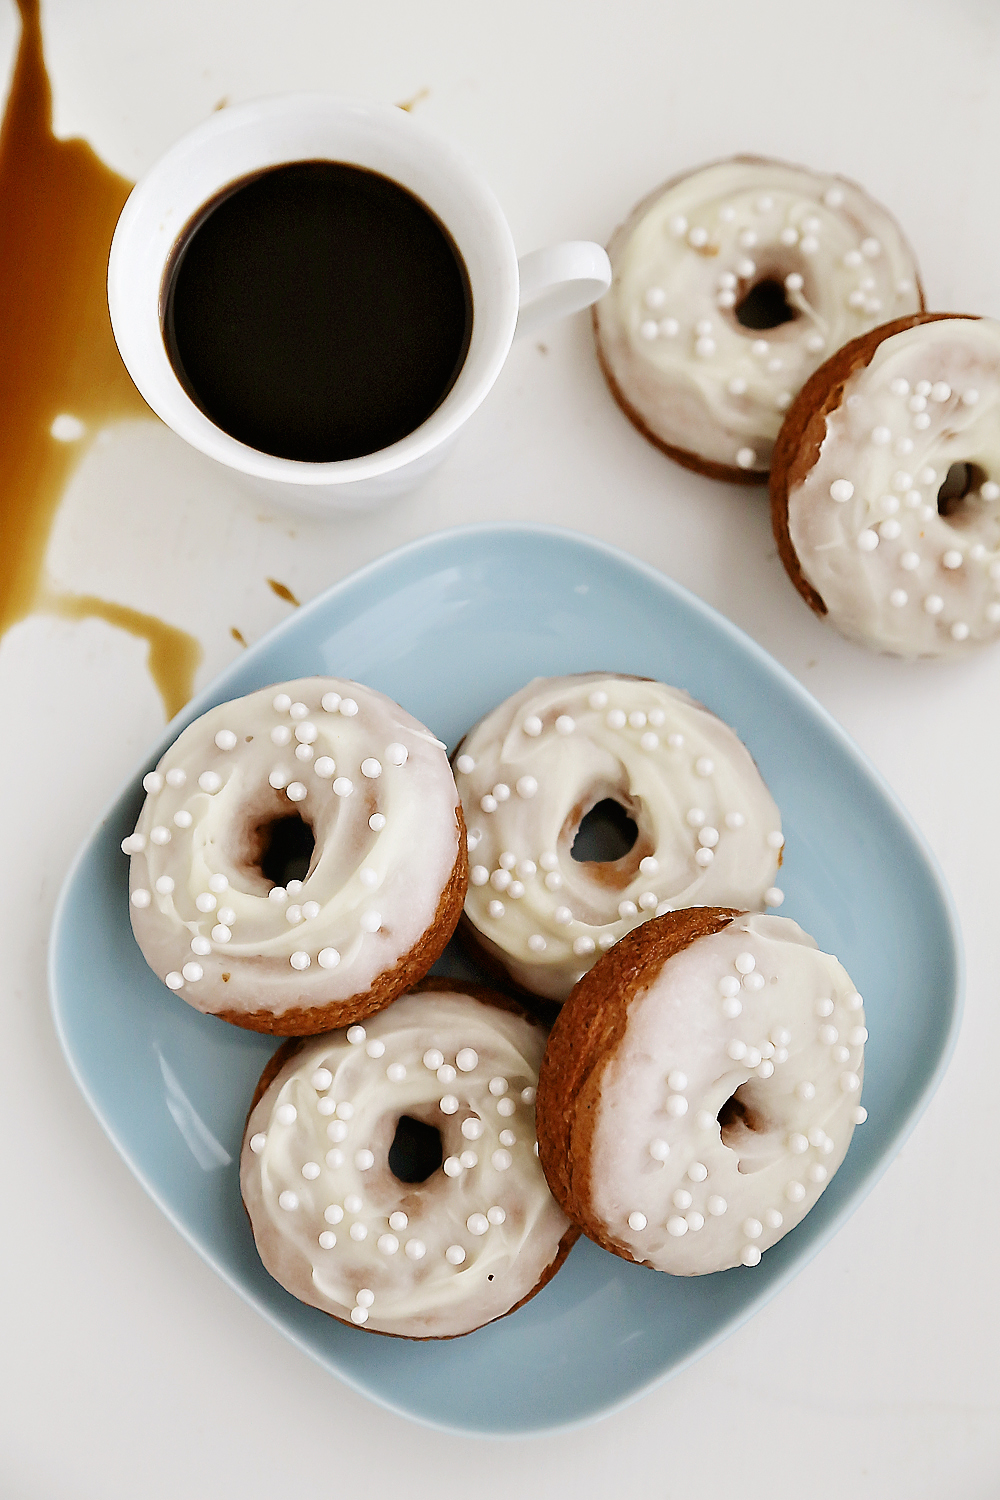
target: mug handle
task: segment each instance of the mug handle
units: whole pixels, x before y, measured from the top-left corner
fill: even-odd
[[[606,250],[595,242],[569,241],[531,252],[519,258],[519,308],[515,336],[532,333],[545,324],[590,306],[603,295],[610,285],[612,273]]]

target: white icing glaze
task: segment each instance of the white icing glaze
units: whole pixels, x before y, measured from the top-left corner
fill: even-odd
[[[310,1039],[275,1078],[249,1116],[241,1161],[241,1188],[265,1268],[293,1295],[340,1318],[350,1318],[361,1288],[373,1293],[364,1327],[412,1337],[454,1337],[502,1315],[531,1292],[555,1257],[570,1225],[547,1189],[535,1152],[534,1091],[546,1036],[539,1024],[465,994],[428,990],[400,998],[359,1026]],[[445,1164],[422,1183],[401,1183],[388,1168],[389,1148],[402,1115],[438,1127]]]
[[[916,326],[882,340],[868,365],[848,378],[840,406],[826,417],[826,433],[815,467],[788,496],[789,533],[803,574],[826,603],[830,619],[848,638],[903,657],[955,655],[1000,636],[1000,342],[1000,322],[950,318]],[[952,464],[968,463],[980,471],[976,488],[949,516],[939,514],[937,496]]]
[[[782,901],[773,885],[782,842],[779,812],[745,747],[728,726],[680,690],[646,680],[598,673],[534,681],[493,710],[467,737],[456,759],[456,776],[469,833],[470,879],[465,911],[485,946],[527,990],[560,1001],[613,942],[658,911],[706,904],[753,908]],[[638,826],[638,839],[628,855],[612,864],[581,863],[570,855],[579,824],[590,809],[607,798],[622,804]]]
[[[590,1161],[590,1202],[595,1214],[635,1259],[675,1274],[701,1274],[755,1261],[804,1217],[844,1158],[858,1117],[866,1033],[861,999],[842,965],[788,918],[746,915],[674,955],[629,1006],[626,1030],[602,1076]],[[757,1128],[719,1127],[718,1114],[735,1093]],[[728,1015],[726,1001],[737,993],[742,1006],[738,1016]],[[638,1230],[633,1215],[647,1222]]]
[[[122,844],[130,859],[131,914],[134,933],[150,966],[196,1008],[206,1012],[294,1011],[366,993],[379,975],[394,968],[432,923],[459,854],[456,789],[444,747],[424,726],[381,693],[342,679],[314,678],[273,686],[211,710],[185,729],[144,783],[148,794],[134,833]],[[296,890],[275,889],[256,863],[255,829],[296,813],[312,828],[316,843],[309,872]]]
[[[836,348],[879,324],[921,309],[916,263],[896,224],[882,207],[847,180],[772,161],[737,159],[716,163],[667,184],[643,200],[608,245],[615,279],[595,310],[598,339],[607,368],[624,399],[656,438],[703,459],[765,475],[784,413],[808,377]],[[734,311],[754,286],[767,280],[781,284],[794,319],[766,329],[744,328]]]

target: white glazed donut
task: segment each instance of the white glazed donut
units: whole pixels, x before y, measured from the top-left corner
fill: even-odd
[[[131,856],[130,907],[134,934],[150,967],[190,1005],[250,1029],[303,1036],[369,1013],[420,979],[445,947],[461,911],[467,864],[460,807],[445,748],[432,733],[385,695],[342,679],[312,678],[273,686],[211,710],[186,728],[144,780],[147,796],[134,832],[121,846]],[[300,849],[302,877],[278,881],[281,850]]]
[[[1000,636],[1000,323],[987,319],[929,315],[876,331],[845,349],[817,374],[791,414],[775,455],[771,509],[783,561],[806,600],[852,640],[901,657],[956,656]]]
[[[366,1022],[282,1048],[264,1074],[247,1125],[241,1161],[241,1187],[260,1256],[269,1273],[297,1298],[367,1330],[415,1338],[445,1338],[464,1334],[515,1309],[554,1275],[577,1235],[546,1187],[535,1149],[534,1098],[546,1032],[513,1003],[484,989],[431,979]],[[401,1167],[394,1149],[402,1119],[431,1138],[434,1155]]]
[[[677,907],[724,903],[749,908],[780,904],[783,895],[774,884],[783,845],[779,812],[748,751],[727,725],[680,690],[647,679],[594,673],[534,680],[495,709],[468,734],[453,758],[468,831],[471,869],[463,930],[526,991],[561,1002],[581,975],[626,932],[649,917]],[[596,806],[615,803],[635,824],[635,844],[616,861],[582,860],[571,855],[582,822]]]
[[[678,461],[714,477],[763,482],[784,413],[809,375],[839,346],[876,325],[924,306],[915,261],[897,225],[883,208],[851,181],[762,158],[739,157],[715,163],[673,180],[641,201],[607,246],[614,271],[613,285],[593,310],[598,353],[616,401],[644,434]]]
[[[856,1125],[867,1117],[860,1100],[866,1032],[861,998],[841,964],[789,919],[704,908],[650,923],[632,934],[583,979],[557,1018],[543,1066],[537,1099],[541,1162],[558,1201],[589,1236],[621,1256],[673,1274],[697,1275],[742,1264],[752,1266],[811,1209],[843,1160]]]

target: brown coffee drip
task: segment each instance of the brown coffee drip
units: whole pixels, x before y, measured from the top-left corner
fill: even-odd
[[[0,635],[35,609],[74,619],[97,617],[150,642],[149,667],[170,718],[189,698],[201,648],[192,636],[151,616],[91,596],[63,594],[44,582],[44,555],[60,497],[88,442],[100,427],[111,421],[150,414],[124,369],[112,335],[106,296],[107,256],[116,223],[132,184],[106,166],[82,139],[59,140],[52,132],[51,88],[44,60],[38,0],[17,0],[23,29],[0,136],[0,411]],[[77,418],[87,430],[79,440],[65,443],[51,436],[52,423],[60,414]]]

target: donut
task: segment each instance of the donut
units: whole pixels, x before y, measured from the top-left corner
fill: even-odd
[[[542,1066],[537,1101],[540,1160],[555,1199],[587,1236],[619,1256],[672,1274],[699,1275],[741,1265],[751,1267],[811,1209],[843,1160],[856,1125],[867,1117],[860,1100],[866,1032],[862,999],[843,967],[789,918],[703,908],[665,915],[628,934],[580,981],[556,1019]]]
[[[771,481],[772,519],[780,556],[796,588],[811,608],[856,643],[904,658],[958,656],[1000,634],[1000,322],[961,315],[925,314],[892,322],[846,345],[814,374],[789,412],[776,446]]]
[[[487,715],[461,742],[453,759],[467,827],[471,868],[461,932],[490,966],[497,965],[525,992],[561,1003],[584,971],[636,924],[676,907],[727,902],[750,908],[780,904],[784,896],[774,884],[783,845],[779,812],[748,751],[728,726],[681,690],[654,681],[602,672],[534,680]]]
[[[241,1188],[258,1251],[267,1270],[290,1294],[344,1322],[385,1334],[424,1339],[457,1337],[512,1311],[533,1296],[557,1271],[578,1234],[549,1193],[535,1149],[534,1100],[546,1031],[511,1000],[478,986],[430,978],[363,1024],[284,1044],[264,1071],[250,1109],[241,1156]]]
[[[467,880],[467,851],[460,806],[445,748],[431,732],[382,693],[341,679],[315,677],[273,686],[212,709],[188,726],[142,782],[147,794],[136,828],[121,846],[130,857],[130,911],[134,934],[149,966],[191,1006],[248,1029],[284,1035],[309,1035],[369,1014],[417,982],[443,950],[460,916]]]
[[[836,348],[888,319],[924,308],[915,259],[893,218],[858,186],[846,179],[758,157],[739,156],[676,177],[641,201],[610,240],[613,284],[592,309],[598,356],[615,400],[645,437],[679,463],[712,477],[751,483],[765,483],[781,420],[806,379]]]

